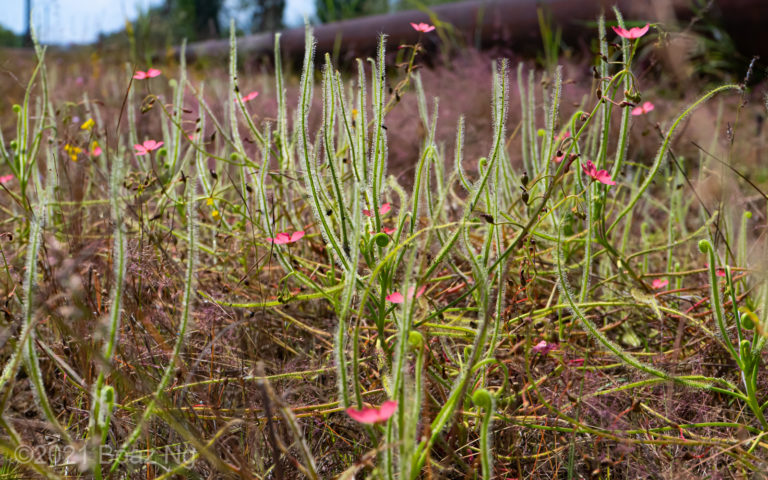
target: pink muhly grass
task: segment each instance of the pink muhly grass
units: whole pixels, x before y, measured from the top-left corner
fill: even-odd
[[[157,149],[161,147],[164,142],[158,142],[154,140],[148,140],[140,144],[135,144],[134,147],[136,151],[136,155],[145,155],[152,151]]]
[[[643,27],[635,27],[628,30],[624,28],[614,26],[613,29],[616,34],[624,38],[632,40],[636,39],[641,37],[647,33],[649,29],[649,24],[647,24]]]
[[[161,75],[161,71],[157,69],[151,68],[146,71],[137,71],[133,76],[134,79],[142,80],[144,79],[153,78]]]
[[[275,238],[266,238],[266,240],[274,244],[279,245],[293,243],[301,239],[305,235],[305,231],[297,231],[290,235],[286,232],[278,233]]]
[[[386,422],[394,413],[397,408],[398,402],[389,400],[384,402],[380,407],[366,407],[359,409],[350,407],[345,412],[354,420],[360,423],[369,424],[373,424]]]

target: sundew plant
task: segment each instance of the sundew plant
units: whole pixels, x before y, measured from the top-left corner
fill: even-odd
[[[737,166],[730,149],[724,154],[681,155],[674,140],[701,106],[718,105],[717,125],[731,104],[738,116],[746,106],[747,84],[725,84],[702,93],[667,118],[655,117],[655,154],[635,147],[631,127],[659,113],[637,77],[636,57],[658,28],[642,22],[630,29],[616,9],[611,28],[597,21],[599,50],[589,95],[564,114],[562,66],[539,72],[500,58],[492,64],[491,117],[481,126],[491,147],[481,159],[464,156],[466,119],[458,120],[454,138],[437,138],[440,98],[432,98],[418,68],[423,45],[401,45],[394,65],[387,65],[387,35],[380,36],[376,58],[357,59],[355,73],[340,72],[327,54],[318,53],[309,27],[299,83],[284,74],[278,34],[274,54],[274,79],[261,92],[244,90],[232,27],[228,75],[201,80],[187,67],[183,45],[175,68],[126,65],[107,74],[122,96],[118,113],[88,95],[59,103],[45,48],[36,45],[37,67],[28,75],[26,93],[13,110],[17,126],[10,139],[0,138],[2,199],[3,321],[0,385],[0,469],[12,479],[28,473],[49,478],[375,478],[629,478],[728,471],[745,477],[766,470],[766,379],[763,368],[768,289],[761,257],[765,247],[765,195]],[[388,114],[403,101],[417,104],[421,145],[409,179],[388,165]],[[698,183],[712,170],[730,176],[761,203],[722,202],[714,209],[697,194]],[[266,119],[255,115],[256,106],[272,90],[277,114]],[[433,24],[413,24],[421,36],[438,34]],[[727,124],[732,149],[735,125]]]

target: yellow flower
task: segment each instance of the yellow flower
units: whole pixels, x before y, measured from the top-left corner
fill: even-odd
[[[94,120],[91,118],[90,118],[82,124],[80,128],[83,130],[90,130],[95,124]]]
[[[211,199],[210,197],[206,200],[206,204],[209,206],[213,205],[214,201],[212,197]]]
[[[353,109],[351,113],[352,113],[352,117],[356,117],[358,115],[358,111],[357,109]]]
[[[212,213],[212,217],[217,218],[219,215],[219,211],[217,210],[213,210]]]
[[[72,161],[76,162],[78,157],[78,154],[82,153],[82,149],[79,147],[68,144],[67,145],[66,143],[64,148],[66,152],[69,156]]]

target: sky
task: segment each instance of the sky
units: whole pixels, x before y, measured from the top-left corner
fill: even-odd
[[[33,20],[41,42],[45,44],[59,44],[88,43],[96,40],[100,32],[108,33],[123,29],[126,20],[134,20],[140,11],[146,10],[151,6],[161,4],[163,0],[32,0]],[[25,26],[25,0],[0,0],[3,12],[0,16],[0,25],[17,33],[23,33]],[[287,0],[285,20],[288,26],[297,26],[302,24],[304,15],[312,15],[314,11],[314,0]],[[240,0],[225,0],[226,5],[237,5]],[[224,26],[229,22],[223,21]]]

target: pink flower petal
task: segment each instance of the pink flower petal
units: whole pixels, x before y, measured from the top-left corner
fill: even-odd
[[[154,140],[148,140],[143,143],[144,148],[148,151],[152,151],[157,149],[161,147],[162,146],[164,142],[158,142]]]
[[[385,297],[386,300],[392,303],[398,304],[402,304],[404,302],[404,298],[402,294],[398,292],[393,292]]]
[[[726,273],[725,268],[721,267],[718,267],[716,270],[716,276],[721,277],[726,277]]]
[[[654,104],[648,101],[647,101],[642,105],[642,109],[644,113],[647,113],[651,111],[655,108]]]
[[[373,217],[373,215],[371,211],[367,209],[363,209],[362,212],[364,216],[369,217]]]
[[[360,423],[373,424],[377,422],[379,416],[377,409],[373,408],[363,408],[362,410],[358,410],[350,407],[346,411],[349,416],[354,420]]]
[[[591,160],[588,160],[582,167],[583,172],[588,176],[601,183],[608,185],[614,185],[617,183],[611,179],[610,174],[605,170],[598,170]]]
[[[10,181],[14,178],[14,175],[6,175],[4,176],[0,176],[0,184],[5,184]]]
[[[295,242],[302,238],[305,234],[305,231],[297,231],[290,235],[286,232],[281,232],[277,234],[274,238],[267,237],[266,239],[267,241],[276,245],[281,245]]]
[[[385,203],[383,204],[382,204],[379,211],[380,215],[384,215],[390,211],[391,209],[391,204],[389,203]]]
[[[380,417],[385,420],[391,417],[397,409],[398,403],[394,401],[389,400],[384,402],[379,409]]]
[[[426,290],[426,285],[422,285],[417,291],[414,285],[408,288],[407,293],[408,299],[418,298],[423,295]],[[401,293],[396,291],[391,294],[385,297],[386,300],[392,303],[400,304],[404,302],[405,298]]]
[[[610,174],[605,170],[599,170],[594,176],[595,180],[607,185],[616,185],[615,181],[611,180]]]
[[[556,349],[558,347],[557,343],[550,343],[542,339],[539,343],[531,348],[531,353],[537,353],[542,355],[546,355],[551,351]]]
[[[659,278],[655,278],[652,283],[652,287],[655,289],[660,289],[666,287],[669,283],[670,282],[666,279]]]
[[[647,33],[649,29],[649,24],[645,24],[647,25],[643,27],[635,27],[628,30],[620,27],[612,27],[615,33],[620,36],[627,39],[633,40],[641,37]]]
[[[616,34],[620,36],[625,38],[629,38],[629,31],[621,27],[613,26],[612,28]]]
[[[644,27],[637,27],[631,28],[629,32],[632,39],[634,39],[639,38],[643,36],[649,31],[649,26],[651,26],[647,23]]]
[[[134,79],[138,79],[140,80],[148,78],[147,75],[147,73],[143,71],[136,71],[136,72],[133,76]]]
[[[426,285],[422,285],[416,293],[415,298],[417,298],[423,295],[426,289]],[[410,287],[408,290],[408,295],[409,299],[414,297],[414,293],[415,287]]]
[[[100,146],[96,146],[92,149],[91,154],[93,156],[97,156],[101,155],[102,151],[101,147]]]
[[[386,422],[394,413],[398,405],[396,401],[385,401],[379,408],[371,407],[365,407],[359,410],[351,407],[346,410],[346,413],[354,420],[360,423],[371,424]]]
[[[582,169],[585,174],[593,178],[596,173],[596,167],[591,160],[587,160],[586,164],[582,165]]]
[[[143,145],[138,144],[137,143],[134,147],[136,151],[136,156],[145,155],[149,152]]]
[[[427,33],[432,31],[435,30],[435,26],[430,25],[422,22],[417,24],[412,22],[410,24],[414,30],[424,33]]]
[[[721,277],[726,277],[725,267],[717,267],[716,270],[716,276]],[[709,264],[707,263],[705,263],[705,267],[708,268],[709,268]]]
[[[642,115],[654,110],[655,108],[654,104],[648,101],[646,101],[640,106],[635,107],[631,112],[632,116],[637,116]]]
[[[382,227],[381,232],[390,235],[396,232],[396,229],[394,228]]]
[[[259,95],[259,92],[257,91],[253,91],[242,98],[243,103],[244,102],[247,102],[255,98]]]
[[[151,68],[146,72],[146,76],[149,78],[153,78],[158,76],[161,75],[161,71],[157,69]]]

